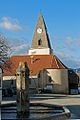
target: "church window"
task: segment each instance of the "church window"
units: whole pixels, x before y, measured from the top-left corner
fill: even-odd
[[[38,45],[40,46],[42,42],[42,40],[40,38],[38,41]]]

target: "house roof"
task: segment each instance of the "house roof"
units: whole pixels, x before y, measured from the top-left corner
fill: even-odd
[[[14,76],[16,73],[16,69],[17,69],[20,62],[27,62],[30,72],[30,75],[35,75],[39,73],[41,69],[42,70],[47,68],[58,69],[67,69],[67,67],[54,55],[26,55],[22,56],[12,56],[8,62],[7,60],[7,62],[3,67],[3,76]]]

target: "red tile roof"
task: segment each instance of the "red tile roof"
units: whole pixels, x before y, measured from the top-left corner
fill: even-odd
[[[14,76],[16,72],[17,67],[18,69],[19,62],[27,62],[28,66],[30,70],[30,75],[34,75],[38,74],[40,70],[42,70],[46,68],[59,69],[66,69],[67,68],[56,56],[50,55],[26,55],[22,56],[12,56],[8,62],[7,60],[7,64],[9,64],[9,66],[4,65],[3,73],[4,71],[3,75],[6,76]]]

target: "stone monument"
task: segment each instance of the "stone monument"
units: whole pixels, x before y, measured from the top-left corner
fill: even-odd
[[[17,95],[17,117],[20,118],[18,117],[22,118],[26,117],[26,119],[29,115],[29,93],[28,95],[29,91],[29,70],[27,64],[27,63],[20,62],[18,68],[16,72],[16,81]]]
[[[2,100],[2,69],[0,67],[0,103]]]

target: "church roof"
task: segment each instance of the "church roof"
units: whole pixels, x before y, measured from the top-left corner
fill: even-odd
[[[6,62],[8,63],[3,66],[3,76],[14,76],[16,73],[16,69],[18,68],[19,62],[27,62],[30,72],[30,75],[37,75],[41,70],[49,68],[54,69],[67,69],[67,68],[56,56],[50,55],[33,55],[35,56],[31,55],[24,55],[22,56],[12,56],[9,61]]]

